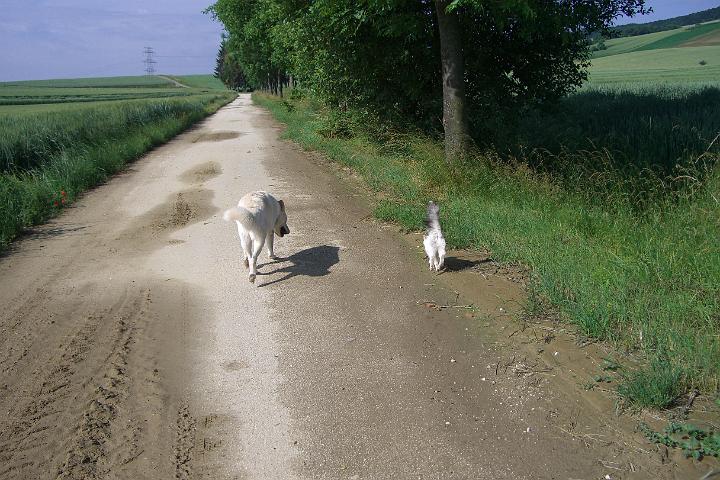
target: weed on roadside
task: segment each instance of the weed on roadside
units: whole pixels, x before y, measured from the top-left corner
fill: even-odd
[[[653,443],[664,445],[670,448],[678,448],[682,449],[685,456],[694,458],[700,461],[704,456],[720,457],[720,433],[713,430],[703,429],[687,424],[671,423],[661,432],[654,431],[646,423],[640,423],[638,427],[639,431],[644,434],[647,439]]]

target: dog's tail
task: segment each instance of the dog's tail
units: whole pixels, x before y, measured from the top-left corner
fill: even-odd
[[[253,220],[252,215],[249,211],[243,208],[239,207],[235,207],[225,211],[223,214],[223,219],[226,221],[235,221],[240,222],[243,226],[247,226],[251,225]]]
[[[441,230],[439,218],[439,206],[432,201],[429,201],[427,208],[427,213],[425,221],[426,226],[428,230]]]

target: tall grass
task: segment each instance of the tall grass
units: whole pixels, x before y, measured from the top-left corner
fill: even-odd
[[[701,181],[712,171],[720,150],[720,141],[716,141],[720,131],[720,89],[716,83],[684,84],[641,83],[636,84],[592,85],[565,99],[557,106],[543,110],[535,109],[525,113],[516,129],[512,129],[497,145],[499,151],[508,152],[537,171],[550,174],[567,189],[604,201],[611,195],[613,201],[628,207],[645,207],[647,203],[662,203],[685,193],[689,182]]]
[[[577,188],[565,188],[567,177],[559,182],[550,169],[540,172],[521,162],[514,163],[492,151],[477,155],[462,166],[450,167],[444,162],[442,145],[432,139],[410,134],[385,135],[383,141],[363,130],[344,127],[345,135],[333,135],[327,124],[328,113],[305,102],[296,102],[289,107],[276,99],[256,94],[254,100],[270,109],[277,118],[288,125],[285,135],[306,147],[326,152],[331,158],[357,170],[374,190],[385,193],[375,213],[379,218],[395,221],[410,229],[421,229],[425,203],[429,198],[442,202],[441,218],[448,242],[453,247],[488,247],[497,260],[520,261],[532,267],[534,293],[548,298],[582,333],[644,356],[647,360],[644,371],[626,375],[623,390],[628,399],[644,406],[665,407],[692,386],[715,392],[720,384],[720,235],[720,174],[716,168],[672,201],[637,210],[628,201],[610,205],[606,202],[622,196],[620,183],[602,190],[605,202],[592,197],[598,194]]]
[[[164,142],[234,98],[230,92],[211,95],[200,95],[182,99],[160,100],[87,108],[75,111],[30,114],[0,119],[0,153],[4,161],[0,179],[0,249],[4,248],[22,229],[45,220],[59,211],[65,202],[70,202],[83,191],[105,180],[129,161],[136,158],[152,147]]]
[[[142,102],[122,102],[89,109],[46,112],[23,115],[0,115],[0,172],[18,172],[36,168],[51,160],[55,154],[81,145],[85,146],[98,142],[102,142],[127,136],[129,130],[140,128],[166,118],[187,116],[202,110],[207,103],[215,99],[210,97],[168,100],[155,99]]]

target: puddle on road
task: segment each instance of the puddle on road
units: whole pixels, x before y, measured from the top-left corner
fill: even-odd
[[[217,210],[212,204],[213,192],[205,189],[198,189],[179,192],[169,196],[164,203],[135,218],[129,227],[122,232],[118,239],[123,248],[135,252],[139,249],[150,247],[157,244],[166,244],[169,234],[184,227],[211,217]]]
[[[202,134],[193,140],[193,143],[202,142],[213,142],[227,140],[237,138],[243,134],[243,132],[229,131],[219,131],[215,132]]]
[[[209,161],[193,168],[181,174],[178,178],[185,183],[194,184],[198,184],[212,178],[216,177],[222,173],[221,167],[215,161]]]

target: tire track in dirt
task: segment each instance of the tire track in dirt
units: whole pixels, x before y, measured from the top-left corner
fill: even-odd
[[[96,478],[98,462],[107,455],[106,444],[110,436],[111,426],[128,391],[126,375],[128,360],[137,330],[143,328],[142,321],[146,313],[150,298],[150,292],[145,290],[140,298],[129,298],[115,317],[114,330],[111,335],[112,341],[112,349],[105,362],[106,368],[101,379],[92,390],[93,394],[83,410],[81,423],[76,427],[76,434],[68,451],[67,458],[58,471],[58,478],[71,479]]]
[[[196,424],[195,419],[191,416],[187,402],[184,402],[180,408],[177,415],[177,426],[175,450],[175,478],[179,480],[186,480],[191,478],[192,453],[195,443],[195,436]]]
[[[123,341],[124,336],[129,335],[126,323],[131,316],[127,312],[136,308],[136,303],[126,291],[119,302],[107,311],[76,312],[74,329],[44,358],[42,363],[52,365],[44,375],[41,371],[33,372],[41,375],[41,380],[33,384],[18,385],[25,394],[16,400],[0,429],[0,444],[3,454],[0,459],[6,468],[0,471],[0,476],[10,478],[28,478],[25,468],[32,465],[38,479],[53,468],[52,463],[60,459],[59,453],[73,448],[65,444],[69,438],[75,437],[83,431],[83,424],[77,425],[78,418],[99,425],[108,420],[99,418],[100,411],[108,411],[108,400],[117,395],[111,390],[122,375],[121,360],[115,352],[119,344],[127,346],[127,339]],[[107,353],[94,339],[107,328],[106,324],[114,324],[114,331],[111,335],[113,348]],[[109,361],[112,367],[101,378],[108,383],[98,384],[92,380],[98,377],[98,360],[101,367]],[[83,461],[92,464],[92,454]],[[95,357],[88,363],[88,357]]]

